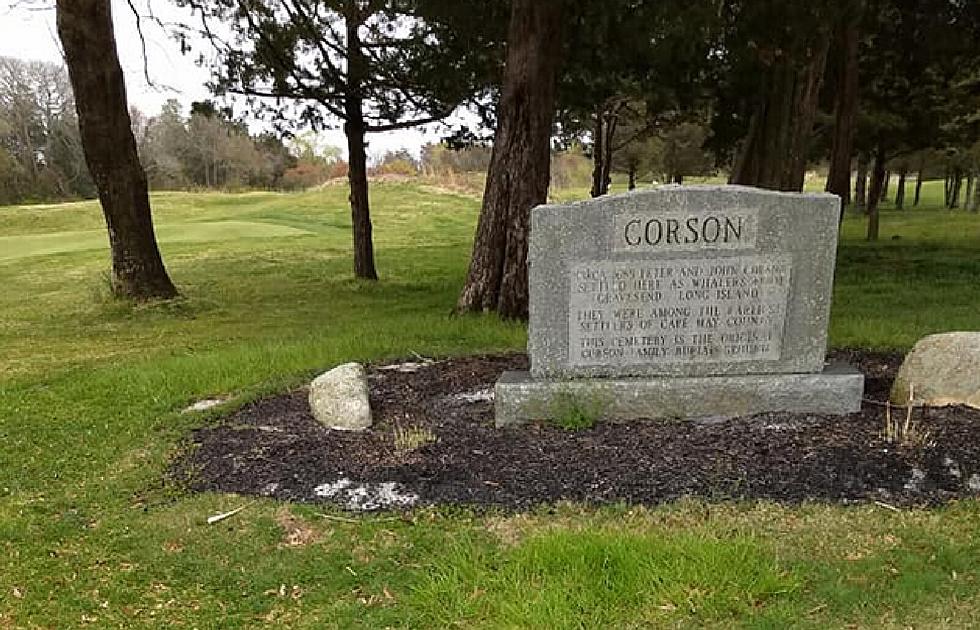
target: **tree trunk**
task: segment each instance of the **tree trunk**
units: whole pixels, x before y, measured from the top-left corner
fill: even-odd
[[[632,165],[628,168],[628,190],[635,190],[636,186],[636,167]]]
[[[951,191],[949,205],[949,209],[955,209],[959,207],[960,196],[962,184],[962,172],[957,168],[953,173],[951,183]]]
[[[906,178],[908,169],[904,166],[899,169],[899,173],[895,198],[895,207],[898,211],[904,209]]]
[[[875,154],[868,201],[867,211],[868,219],[867,240],[872,241],[878,240],[879,234],[879,205],[882,195],[885,177],[885,155],[883,150],[879,147]]]
[[[57,26],[72,86],[85,159],[98,191],[108,230],[112,264],[111,282],[113,293],[118,296],[141,300],[175,297],[177,292],[165,268],[154,234],[146,175],[139,161],[128,109],[125,85],[114,38],[110,0],[57,0]]]
[[[850,185],[852,156],[857,116],[859,80],[858,70],[859,26],[861,15],[861,6],[848,14],[848,19],[839,27],[836,35],[840,57],[837,69],[837,91],[835,95],[835,118],[826,191],[837,195],[841,198],[842,208],[851,202]]]
[[[968,171],[966,179],[966,188],[964,196],[964,210],[971,210],[974,194],[974,184],[975,180],[973,171]]]
[[[947,167],[944,179],[944,206],[949,208],[951,203],[952,189],[952,175]]]
[[[971,212],[977,212],[980,208],[980,174],[974,173],[973,178],[973,197],[967,210]]]
[[[608,194],[611,183],[612,153],[613,153],[613,136],[617,122],[615,116],[607,124],[607,138],[604,147],[605,155],[603,160],[602,179],[602,194]]]
[[[560,62],[562,1],[558,0],[512,0],[507,56],[496,129],[486,187],[467,279],[457,302],[456,312],[496,311],[505,318],[526,318],[528,314],[527,250],[531,208],[546,201],[550,166],[550,140],[554,114],[557,71]]]
[[[674,175],[673,174],[672,180],[674,184],[681,185],[683,184],[683,180],[684,178],[683,174],[678,173]]]
[[[742,145],[731,179],[732,183],[755,186],[776,190],[801,191],[803,187],[808,148],[818,103],[819,90],[825,68],[830,38],[821,34],[806,62],[799,67],[790,59],[779,58],[766,69],[766,81],[749,124],[749,131]]]
[[[614,136],[619,118],[620,112],[625,103],[621,98],[613,97],[608,99],[597,108],[594,130],[593,151],[593,182],[590,193],[593,198],[607,194],[611,183],[611,172]]]
[[[356,2],[350,9],[351,15],[346,16],[348,71],[348,95],[345,101],[345,120],[344,129],[347,138],[349,155],[348,174],[353,233],[354,261],[354,277],[371,280],[378,280],[374,258],[367,175],[367,163],[365,143],[365,127],[361,89],[361,83],[365,74],[365,62],[358,32],[361,20]]]
[[[883,184],[881,192],[881,201],[888,201],[888,197],[889,189],[891,172],[886,169],[884,176]]]
[[[857,209],[866,209],[867,203],[867,183],[868,175],[867,171],[868,163],[868,156],[864,153],[860,153],[857,162],[857,168],[855,184],[855,189],[854,204]]]
[[[348,175],[350,191],[349,199],[350,203],[353,229],[354,267],[355,277],[377,281],[378,277],[374,260],[372,226],[370,215],[364,125],[363,119],[355,122],[353,118],[344,124],[349,154]],[[352,117],[352,112],[348,108],[347,115]]]
[[[605,141],[606,137],[605,126],[605,119],[603,115],[603,106],[596,108],[593,136],[593,161],[592,184],[590,195],[594,198],[605,194],[604,177]]]
[[[917,172],[917,177],[915,186],[913,206],[918,206],[920,201],[921,195],[921,190],[923,178],[924,166],[920,164],[920,166]]]

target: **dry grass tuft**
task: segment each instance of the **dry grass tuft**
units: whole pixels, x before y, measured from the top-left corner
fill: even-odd
[[[930,432],[921,428],[912,418],[914,406],[914,385],[909,383],[909,399],[905,408],[906,412],[904,419],[893,416],[890,400],[886,403],[885,426],[883,432],[883,437],[887,442],[907,447],[924,448],[934,445]]]
[[[319,542],[322,537],[320,533],[309,525],[306,521],[290,512],[288,508],[281,508],[276,515],[276,522],[283,530],[283,539],[279,546],[291,548],[304,547]]]
[[[396,425],[393,432],[393,439],[396,455],[403,456],[438,440],[437,436],[428,427],[414,426],[404,427]]]

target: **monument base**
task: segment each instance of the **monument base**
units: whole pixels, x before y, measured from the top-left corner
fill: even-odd
[[[839,415],[859,411],[865,376],[845,363],[833,363],[817,374],[767,374],[691,377],[625,377],[560,380],[533,379],[527,371],[504,373],[495,385],[495,414],[497,427],[539,419],[554,419],[570,413],[584,414],[607,420],[626,420],[646,418],[684,418],[714,416],[737,416],[768,412],[810,413]]]

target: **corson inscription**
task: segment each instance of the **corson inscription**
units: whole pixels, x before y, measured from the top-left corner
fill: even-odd
[[[655,214],[642,212],[617,214],[613,226],[613,250],[617,252],[688,251],[703,249],[749,249],[755,246],[758,217],[757,210],[736,210],[708,213],[660,212]]]

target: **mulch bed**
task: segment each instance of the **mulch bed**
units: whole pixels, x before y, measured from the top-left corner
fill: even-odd
[[[350,509],[432,504],[461,504],[519,509],[566,500],[598,504],[616,502],[655,504],[686,496],[726,499],[818,500],[836,502],[879,501],[894,505],[936,504],[980,492],[980,411],[964,407],[915,409],[913,419],[929,436],[922,445],[903,447],[882,440],[885,407],[865,402],[861,411],[844,417],[780,413],[683,421],[642,421],[598,424],[590,429],[571,431],[543,424],[498,429],[493,426],[493,406],[485,395],[503,370],[527,368],[525,355],[470,357],[439,361],[406,373],[376,366],[369,368],[374,428],[359,434],[330,431],[317,424],[309,412],[305,389],[253,402],[215,424],[193,432],[190,445],[174,463],[173,474],[193,489],[271,496],[292,501],[333,503]],[[852,350],[833,352],[832,357],[850,362],[866,374],[865,399],[884,401],[902,355]],[[435,441],[413,449],[397,446],[396,433],[425,433],[426,428]]]

